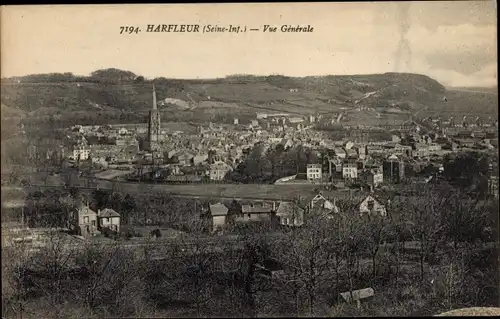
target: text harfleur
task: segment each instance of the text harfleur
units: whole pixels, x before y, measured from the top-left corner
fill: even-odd
[[[148,24],[147,27],[146,32],[160,32],[183,33],[215,32],[230,32],[235,28],[221,26],[207,25],[206,28],[197,24]],[[254,29],[250,28],[248,29],[254,31],[259,31],[267,33],[281,32],[284,33],[290,33],[313,32],[315,28],[310,25],[284,25],[278,26],[268,25],[264,25],[259,28]],[[239,27],[237,31],[246,32],[247,28],[245,27],[240,28]]]

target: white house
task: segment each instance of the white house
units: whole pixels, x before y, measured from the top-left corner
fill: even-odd
[[[75,160],[79,160],[83,161],[89,159],[90,149],[84,146],[77,146],[73,151],[72,158]]]
[[[102,228],[106,228],[106,227],[113,231],[119,232],[120,228],[120,214],[118,213],[114,210],[109,208],[106,208],[102,210],[98,210],[97,216],[99,223],[99,227]]]
[[[381,216],[386,216],[387,214],[386,207],[378,200],[369,194],[360,204],[359,207],[359,212],[362,214],[377,214]]]
[[[209,174],[210,180],[220,181],[224,179],[228,173],[232,171],[232,167],[227,164],[223,162],[218,162],[211,165],[210,166]]]
[[[213,231],[215,231],[219,228],[223,228],[225,226],[228,213],[228,209],[224,204],[220,203],[215,203],[217,204],[211,204],[209,207],[209,211],[212,221],[212,227]]]
[[[308,180],[317,180],[321,179],[322,173],[322,169],[320,164],[308,164],[306,168],[307,181]]]
[[[334,199],[333,202],[326,198],[321,194],[316,194],[311,200],[309,204],[310,209],[317,207],[318,208],[323,208],[327,210],[333,211],[337,213],[339,212],[339,210],[335,203]]]
[[[355,163],[344,163],[342,167],[342,177],[345,179],[350,179],[354,180],[358,178],[358,173],[357,164]]]
[[[81,235],[85,237],[90,236],[94,236],[97,231],[97,213],[89,208],[87,205],[85,205],[78,208],[77,209],[74,216],[74,220],[73,225],[80,227]]]

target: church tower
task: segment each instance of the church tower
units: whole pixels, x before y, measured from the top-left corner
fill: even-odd
[[[148,151],[153,152],[159,151],[159,146],[160,124],[160,114],[158,108],[157,110],[157,105],[155,87],[153,83],[153,102],[152,109],[149,113],[148,134]]]

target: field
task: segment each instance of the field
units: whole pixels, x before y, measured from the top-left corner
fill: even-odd
[[[180,195],[190,197],[201,197],[240,198],[287,200],[291,200],[300,197],[304,198],[313,194],[315,189],[320,189],[321,185],[307,185],[293,184],[283,185],[249,184],[195,184],[181,185],[136,183],[114,182],[99,180],[95,182],[102,188],[114,188],[126,193],[136,193],[159,192],[171,193],[173,195]],[[349,191],[324,192],[325,196],[346,197],[350,196]],[[353,192],[352,195],[357,194]]]

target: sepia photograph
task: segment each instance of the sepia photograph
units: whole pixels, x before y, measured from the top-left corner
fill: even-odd
[[[497,1],[474,1],[419,1],[55,5],[8,5],[0,7],[1,59],[1,212],[2,318],[175,318],[500,316],[498,146]]]

